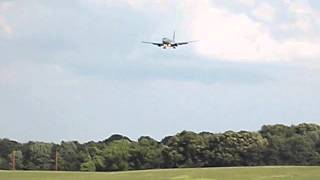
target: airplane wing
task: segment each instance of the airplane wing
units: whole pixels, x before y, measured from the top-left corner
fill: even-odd
[[[142,43],[150,44],[155,45],[160,47],[164,44],[160,43],[148,42],[142,41]]]
[[[174,46],[185,45],[191,43],[196,42],[198,41],[189,41],[185,42],[178,42],[173,44]]]

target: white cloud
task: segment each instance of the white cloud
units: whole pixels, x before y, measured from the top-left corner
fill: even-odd
[[[255,17],[264,21],[270,22],[274,21],[276,15],[276,11],[275,7],[271,6],[271,5],[266,3],[262,3],[262,4],[258,6],[258,7],[254,9],[253,14]]]
[[[287,30],[293,29],[294,30],[300,31],[306,35],[311,35],[313,40],[314,35],[318,35],[320,26],[320,22],[319,18],[320,16],[320,12],[312,8],[310,4],[306,3],[302,3],[302,1],[294,1],[284,0],[284,2],[289,11],[291,16],[292,16],[293,21],[286,24]]]
[[[153,7],[159,8],[166,7],[170,1],[168,0],[152,0],[154,1],[146,0],[85,0],[83,1],[90,4],[94,4],[97,6],[105,6],[110,7],[119,6],[123,6],[123,5],[136,9],[146,9],[155,8]],[[146,8],[147,7],[149,8]]]
[[[249,7],[254,7],[256,4],[256,0],[237,0],[238,3],[245,5]]]
[[[217,7],[213,4],[205,0],[197,1],[197,8],[194,9],[192,15],[192,25],[187,25],[192,30],[194,38],[200,39],[201,41],[196,48],[197,52],[205,56],[222,60],[239,61],[252,61],[256,62],[279,61],[313,60],[320,57],[320,39],[316,37],[312,39],[308,38],[309,34],[306,32],[283,38],[277,38],[277,33],[270,30],[277,24],[270,25],[264,21],[272,21],[275,17],[274,9],[268,4],[261,5],[254,9],[255,15],[261,18],[263,17],[263,21],[253,19],[246,14],[234,12],[226,8]],[[303,10],[303,8],[299,7],[298,12],[308,12],[308,10]],[[311,19],[316,18],[308,13],[307,17]],[[309,25],[307,28],[314,29],[316,25]],[[262,8],[264,12],[256,13]],[[200,2],[202,5],[198,6]]]
[[[146,47],[139,42],[152,35],[159,37],[165,31],[172,31],[172,26],[180,26],[177,30],[178,40],[199,39],[196,50],[199,54],[211,58],[234,61],[255,61],[304,59],[318,56],[319,44],[317,39],[306,38],[308,33],[301,33],[298,39],[296,34],[277,39],[267,23],[251,16],[253,11],[259,7],[258,0],[249,12],[237,9],[238,11],[213,4],[206,0],[160,1],[167,4],[157,5],[158,1],[145,1],[104,0],[110,4],[93,4],[86,10],[88,4],[79,4],[51,1],[35,1],[18,4],[6,14],[0,14],[14,29],[15,36],[8,40],[0,41],[1,50],[0,63],[0,122],[2,129],[0,136],[28,140],[45,140],[78,139],[83,140],[100,139],[111,133],[116,132],[134,137],[145,134],[160,137],[182,129],[201,130],[205,127],[215,127],[217,131],[230,128],[249,128],[242,125],[249,120],[253,126],[257,127],[263,123],[272,123],[279,119],[289,124],[299,119],[312,119],[319,116],[319,95],[319,70],[309,74],[305,68],[291,69],[291,67],[274,65],[249,65],[234,63],[222,63],[194,60],[203,58],[191,54],[192,45],[173,51],[166,51]],[[313,17],[306,13],[311,20],[309,29],[312,33],[316,22]],[[218,119],[218,126],[212,126],[212,119]],[[260,121],[267,116],[275,121]],[[293,16],[290,22],[294,24],[297,17]],[[59,129],[63,132],[57,135],[54,129]],[[10,124],[16,124],[15,129],[10,128]],[[124,128],[123,123],[132,128]]]
[[[143,10],[147,7],[160,11],[165,9],[175,17],[177,8],[180,8],[179,14],[187,19],[185,21],[175,22],[181,27],[177,30],[186,29],[190,29],[192,36],[190,39],[198,39],[201,41],[196,44],[196,51],[200,54],[212,58],[223,60],[256,62],[281,61],[291,62],[313,60],[320,58],[320,41],[318,27],[320,28],[319,13],[313,9],[307,1],[296,1],[282,0],[283,7],[275,7],[275,3],[268,1],[244,0],[237,0],[236,3],[250,7],[245,14],[238,11],[214,3],[215,1],[204,0],[192,1],[194,0],[178,1],[174,1],[160,0],[151,2],[146,0],[122,0],[118,1],[110,0],[95,0],[94,2],[99,4],[118,5],[125,5],[138,10]],[[280,11],[288,13],[289,18],[286,19],[280,16]],[[162,13],[157,13],[156,16]]]
[[[289,10],[295,14],[312,14],[313,12],[313,10],[309,3],[306,1],[289,0],[283,0],[284,4],[286,5]]]

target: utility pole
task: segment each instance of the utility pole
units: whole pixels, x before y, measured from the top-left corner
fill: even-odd
[[[12,155],[12,170],[16,170],[16,152],[17,151],[13,150]]]
[[[55,171],[58,171],[58,152],[56,149],[55,156]]]

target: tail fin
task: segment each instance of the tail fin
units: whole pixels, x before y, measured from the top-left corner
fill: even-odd
[[[173,39],[171,40],[175,41],[175,30],[173,34]]]

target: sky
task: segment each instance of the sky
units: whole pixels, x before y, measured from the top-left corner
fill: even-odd
[[[320,123],[320,2],[316,0],[234,0],[227,1],[211,0],[73,0],[66,1],[59,0],[0,0],[0,137],[25,142],[32,140],[36,141],[59,142],[63,140],[77,140],[81,142],[102,140],[116,133],[135,139],[141,136],[150,136],[159,140],[164,137],[184,130],[218,132],[243,130],[258,131],[262,125],[277,124]],[[158,42],[164,37],[171,37],[176,30],[176,41],[200,40],[196,43],[179,47],[174,50],[164,50],[152,45],[142,44],[141,41],[153,41]]]

